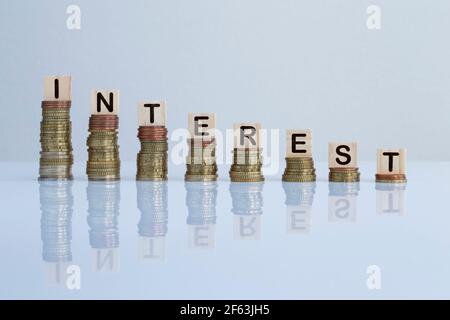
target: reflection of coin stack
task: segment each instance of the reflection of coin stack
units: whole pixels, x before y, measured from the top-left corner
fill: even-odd
[[[112,182],[102,182],[90,181],[87,188],[88,210],[88,216],[87,220],[90,228],[89,233],[90,244],[93,249],[100,249],[119,248],[119,240],[118,223],[120,196],[120,182],[110,181]]]
[[[286,197],[285,205],[292,206],[300,206],[311,207],[313,202],[315,192],[316,184],[315,182],[305,183],[294,183],[284,182],[282,184]]]
[[[138,232],[141,237],[154,238],[161,237],[165,237],[168,229],[168,210],[167,187],[167,182],[141,182],[137,181],[137,204],[141,214],[140,220],[138,226]]]
[[[262,192],[264,183],[261,182],[257,183],[230,183],[230,192],[232,199],[232,212],[236,215],[249,215],[254,216],[262,214],[263,200]]]
[[[340,197],[353,196],[357,196],[359,192],[360,188],[360,186],[359,182],[347,183],[339,183],[329,182],[329,196],[336,196]]]
[[[186,160],[187,170],[185,176],[186,181],[217,181],[217,168],[215,154],[215,139],[199,138],[188,138],[189,153]]]
[[[217,182],[186,182],[185,187],[187,192],[186,197],[186,204],[188,208],[188,212],[187,225],[212,225],[216,224],[216,209],[217,187]]]
[[[141,145],[141,149],[137,156],[137,173],[136,180],[143,180],[160,181],[167,180],[167,152],[168,148],[167,139],[167,130],[165,126],[140,126],[138,130],[138,135]]]
[[[287,231],[290,233],[305,233],[309,232],[310,224],[310,216],[315,192],[316,184],[315,182],[298,183],[284,182],[282,184],[286,197],[285,201],[287,217]]]
[[[246,149],[234,148],[233,153],[233,163],[231,167],[229,172],[230,176],[232,182],[259,182],[264,181],[264,177],[261,172],[262,164],[261,148],[253,149]]]
[[[67,181],[41,181],[39,184],[40,199],[42,216],[41,217],[41,236],[43,244],[43,260],[47,262],[68,262],[72,261],[71,245],[72,233],[71,222],[73,206],[72,183]]]
[[[40,140],[41,144],[40,163],[40,179],[72,179],[72,166],[73,162],[71,136],[71,125],[70,116],[71,100],[46,100],[42,102],[42,111],[41,134]],[[70,88],[70,78],[68,77],[65,79],[55,79],[54,86],[59,87],[59,80],[64,81]],[[51,80],[46,78],[45,87],[53,85],[47,84],[47,80]],[[57,93],[55,99],[60,99],[59,93]]]
[[[89,125],[89,131],[90,133],[87,142],[89,157],[87,163],[87,173],[89,180],[97,181],[114,180],[120,179],[120,167],[119,150],[117,133],[119,120],[117,115],[109,114],[94,114],[90,116]]]

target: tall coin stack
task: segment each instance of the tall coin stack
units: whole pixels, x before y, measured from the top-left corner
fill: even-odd
[[[310,130],[287,130],[286,141],[286,167],[282,177],[282,181],[287,182],[313,182],[316,180],[316,176],[311,149],[311,134]]]
[[[198,114],[189,113],[188,118],[189,137],[187,140],[189,151],[186,161],[186,165],[187,169],[185,175],[185,181],[195,182],[193,181],[209,182],[217,180],[217,169],[215,153],[216,149],[215,130],[215,114],[204,113]]]
[[[141,146],[137,158],[137,170],[136,179],[142,181],[163,181],[167,180],[168,168],[167,164],[168,158],[168,150],[167,135],[168,131],[166,127],[166,113],[165,104],[162,100],[157,102],[139,103],[138,108],[139,121],[138,136]]]
[[[118,135],[119,119],[117,114],[118,108],[117,102],[114,102],[117,91],[109,93],[110,97],[109,103],[103,98],[109,94],[98,92],[94,92],[94,96],[98,98],[94,99],[92,113],[89,120],[89,135],[87,140],[88,154],[88,158],[86,172],[90,181],[112,181],[120,179],[120,165],[118,139]],[[102,107],[108,111],[102,111]]]
[[[140,126],[138,130],[138,137],[140,141],[141,148],[137,156],[137,172],[136,179],[139,180],[162,181],[167,180],[167,175],[168,171],[167,164],[167,154],[168,150],[167,135],[167,129],[163,126]]]
[[[360,181],[360,175],[359,170],[357,166],[356,148],[357,146],[356,142],[352,142],[348,143],[329,143],[329,182],[346,182],[351,183]]]
[[[259,145],[259,136],[260,124],[254,124],[250,125],[242,124],[236,124],[234,127],[235,148],[233,150],[233,164],[232,164],[229,172],[230,178],[232,182],[260,182],[265,180],[261,170],[262,166],[262,156],[261,154],[262,150]]]
[[[71,77],[46,77],[44,80],[44,101],[42,101],[42,116],[40,140],[41,144],[39,178],[41,180],[48,179],[52,180],[65,179],[72,179],[72,167],[73,161],[71,137],[71,124],[70,117],[71,99],[70,95]]]
[[[189,152],[186,161],[187,170],[185,176],[185,181],[199,181],[208,182],[217,180],[217,168],[215,154],[215,139],[190,138],[188,140]]]

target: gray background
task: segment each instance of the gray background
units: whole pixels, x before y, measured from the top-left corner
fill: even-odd
[[[71,74],[73,78],[73,141],[76,160],[86,160],[86,143],[90,91],[95,88],[118,88],[121,92],[120,139],[122,160],[134,160],[138,149],[136,103],[144,99],[167,99],[169,130],[187,126],[187,112],[216,112],[219,129],[231,128],[234,122],[259,121],[266,128],[282,128],[281,143],[286,128],[309,128],[313,130],[314,152],[316,160],[325,160],[328,140],[358,140],[360,159],[375,161],[375,148],[383,146],[400,146],[408,148],[410,160],[450,160],[450,149],[446,147],[450,131],[450,76],[450,45],[448,39],[450,4],[448,0],[420,1],[342,0],[286,1],[238,0],[216,1],[205,0],[111,1],[26,1],[0,0],[0,102],[2,110],[0,120],[0,160],[19,161],[34,161],[38,159],[39,143],[40,102],[43,94],[43,75]],[[371,4],[379,5],[382,10],[382,30],[371,31],[366,28],[366,7]],[[67,30],[66,25],[66,7],[71,4],[80,5],[82,13],[81,30]]]

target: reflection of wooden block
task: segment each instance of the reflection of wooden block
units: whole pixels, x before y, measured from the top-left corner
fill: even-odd
[[[233,125],[234,145],[235,148],[246,149],[256,149],[260,147],[260,135],[261,125],[258,123],[238,123]]]
[[[260,240],[261,234],[261,215],[234,215],[234,240]]]
[[[94,271],[104,271],[115,272],[119,271],[119,256],[117,248],[105,248],[101,249],[94,249]]]
[[[142,260],[164,260],[165,256],[165,237],[145,237],[141,236],[139,239],[139,258]]]
[[[377,174],[406,174],[406,149],[377,149]]]
[[[189,247],[194,248],[214,248],[215,244],[215,225],[189,225]]]
[[[103,114],[118,115],[119,111],[119,90],[97,90],[99,91],[93,90],[91,97],[91,114]]]
[[[215,136],[215,129],[216,123],[215,114],[211,113],[198,113],[200,114],[189,113],[188,118],[188,125],[189,133],[191,138],[202,138],[202,137],[206,139],[211,138]]]
[[[357,142],[345,142],[341,143],[337,142],[329,142],[329,168],[357,168]]]
[[[312,157],[312,138],[310,130],[298,130],[288,129],[286,132],[286,157]]]
[[[138,104],[138,122],[139,126],[166,126],[166,103],[163,101],[150,101],[146,102],[142,102]]]
[[[44,101],[66,101],[71,100],[71,76],[45,76],[44,79]]]
[[[405,198],[404,193],[406,192],[402,189],[397,189],[393,188],[392,190],[376,190],[376,208],[377,214],[382,215],[405,215]]]
[[[305,234],[309,233],[310,227],[311,206],[303,206],[297,205],[299,206],[287,206],[286,210],[287,234]]]
[[[346,197],[338,196],[328,196],[328,211],[329,215],[328,220],[331,222],[335,222],[339,221],[346,222],[352,222],[356,220],[357,209],[356,208],[356,196],[344,196]]]

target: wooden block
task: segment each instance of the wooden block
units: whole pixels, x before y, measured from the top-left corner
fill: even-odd
[[[140,102],[138,105],[138,122],[139,126],[167,126],[166,119],[166,105],[165,101],[148,101],[146,102]]]
[[[406,174],[406,149],[398,149],[377,149],[377,174]]]
[[[44,79],[44,101],[67,101],[71,100],[71,76],[45,76]]]
[[[203,138],[207,139],[215,137],[215,132],[216,124],[215,113],[189,113],[188,118],[188,125],[189,133],[191,138]]]
[[[258,123],[238,123],[233,125],[234,145],[235,148],[244,149],[255,149],[260,148],[260,135],[261,125]]]
[[[357,142],[329,142],[329,168],[357,168]]]
[[[119,111],[119,90],[93,90],[91,97],[91,114],[103,114],[118,115]]]
[[[286,157],[312,157],[312,141],[311,130],[302,130],[288,129],[286,132]]]

